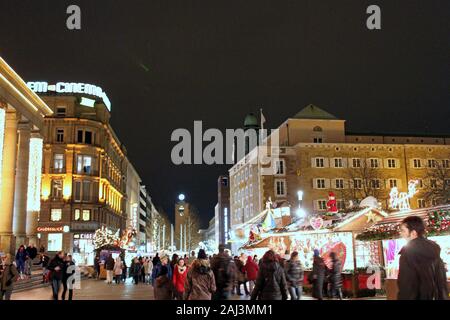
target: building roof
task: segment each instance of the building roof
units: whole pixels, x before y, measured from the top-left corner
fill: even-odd
[[[338,120],[338,118],[324,110],[318,107],[313,104],[310,104],[299,112],[292,118],[297,119],[314,119],[333,120]]]

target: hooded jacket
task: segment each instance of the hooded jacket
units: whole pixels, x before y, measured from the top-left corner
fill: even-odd
[[[196,259],[192,264],[191,268],[188,272],[187,277],[185,283],[185,300],[211,300],[212,295],[216,290],[215,279],[214,274],[211,269],[208,260],[204,259]]]
[[[259,269],[258,265],[254,262],[252,257],[250,255],[247,259],[247,261],[244,267],[244,269],[247,275],[247,279],[250,281],[255,281],[257,278],[257,274]]]
[[[259,300],[287,300],[287,286],[284,269],[280,265],[277,261],[263,261],[260,265],[255,287],[251,295],[251,300],[255,300],[259,297]]]
[[[444,264],[440,256],[440,247],[434,242],[421,237],[412,240],[400,250],[400,262],[398,280],[398,286],[399,290],[398,295],[398,300],[444,300],[448,299],[448,290],[446,278],[446,274]]]
[[[234,285],[236,278],[236,267],[234,262],[230,256],[224,252],[221,252],[212,259],[211,264],[211,268],[213,271],[216,283],[217,291],[231,291]]]

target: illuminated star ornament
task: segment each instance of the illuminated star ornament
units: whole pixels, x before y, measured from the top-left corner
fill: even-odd
[[[380,217],[379,217],[374,213],[371,211],[366,214],[367,219],[367,223],[371,222],[371,221],[375,223],[378,223],[376,222],[380,221]]]

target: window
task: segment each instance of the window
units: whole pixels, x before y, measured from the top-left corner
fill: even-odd
[[[80,154],[77,158],[77,172],[80,173],[91,174],[92,158],[91,156],[81,155]]]
[[[285,160],[277,160],[276,163],[276,174],[279,175],[284,175],[285,173]]]
[[[370,159],[370,162],[371,168],[377,168],[379,167],[379,163],[378,159]]]
[[[54,154],[54,171],[57,172],[63,172],[64,164],[64,155],[62,154]]]
[[[323,168],[324,166],[324,158],[315,158],[315,166],[318,168]]]
[[[391,189],[395,187],[397,187],[397,180],[395,179],[389,179],[389,185]]]
[[[60,128],[59,128],[57,129],[56,130],[56,141],[61,143],[64,142],[64,129]]]
[[[84,130],[78,130],[77,133],[77,141],[78,143],[93,144],[94,142],[94,134],[92,131]]]
[[[443,168],[450,168],[450,160],[446,159],[443,159],[445,160],[442,160],[442,164]]]
[[[421,168],[421,159],[413,159],[413,167],[416,168]]]
[[[423,186],[423,180],[421,179],[417,179],[418,183],[417,187],[418,186],[420,188],[424,187]]]
[[[352,167],[355,168],[360,168],[361,166],[361,159],[357,158],[353,158],[352,161]]]
[[[426,207],[426,203],[424,199],[418,199],[417,202],[419,208],[424,208]]]
[[[275,184],[276,188],[276,196],[284,196],[286,193],[285,181],[283,180],[276,180]]]
[[[335,158],[334,161],[334,167],[338,168],[342,168],[343,166],[343,162],[342,158]]]
[[[335,188],[338,189],[343,189],[344,187],[344,179],[336,179],[335,182]]]
[[[75,221],[79,221],[81,218],[81,213],[80,209],[75,209],[74,214],[74,219]]]
[[[228,178],[227,177],[223,177],[221,180],[222,185],[225,187],[229,186],[228,185]]]
[[[327,201],[325,200],[317,200],[317,209],[320,210],[327,210],[327,206],[326,205]]]
[[[345,210],[345,201],[340,199],[341,200],[337,200],[337,206],[338,210]]]
[[[90,181],[83,181],[83,185],[82,196],[83,201],[90,201],[90,197],[91,183]]]
[[[434,189],[437,188],[437,180],[435,179],[431,179],[430,182],[430,187]]]
[[[436,160],[432,159],[428,159],[428,167],[431,168],[436,168]]]
[[[316,179],[316,188],[319,189],[325,189],[325,179]]]
[[[85,131],[85,141],[83,141],[87,144],[92,144],[92,139],[93,135],[92,132],[88,131]]]
[[[59,180],[52,180],[52,197],[56,199],[58,199],[62,197],[63,195],[63,181],[58,179]]]
[[[51,213],[50,218],[51,221],[56,222],[61,221],[62,217],[62,209],[51,209]]]
[[[313,142],[316,143],[322,143],[323,142],[322,138],[319,138],[317,137],[313,139]]]
[[[77,133],[77,142],[79,143],[83,143],[83,130],[78,130]]]
[[[371,182],[371,187],[374,189],[380,189],[380,180],[378,179],[372,179]]]
[[[48,236],[47,252],[55,252],[60,251],[62,250],[62,246],[63,234],[61,233],[49,233]]]
[[[74,184],[73,193],[74,191],[74,200],[77,201],[81,201],[81,181],[75,181]]]
[[[439,205],[439,201],[436,199],[432,199],[431,204],[432,202],[432,206],[435,206]]]
[[[387,160],[388,166],[388,168],[396,168],[396,160],[394,159],[389,159]]]
[[[362,179],[354,179],[353,181],[354,185],[354,189],[362,189]]]
[[[66,107],[57,107],[56,110],[56,116],[61,117],[65,117],[66,113]]]
[[[318,126],[317,126],[313,128],[313,131],[316,132],[322,132],[322,128]]]
[[[90,221],[91,213],[91,211],[86,209],[85,208],[82,212],[82,220],[85,221]]]

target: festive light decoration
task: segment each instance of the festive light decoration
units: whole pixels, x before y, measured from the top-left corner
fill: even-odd
[[[41,138],[32,137],[30,140],[29,159],[28,183],[27,202],[27,211],[40,211],[41,177],[43,150],[43,139]]]
[[[427,229],[428,235],[440,235],[450,233],[450,210],[438,210],[436,211],[432,211],[428,213],[428,227]]]
[[[390,192],[390,198],[389,203],[391,208],[395,209],[404,210],[410,210],[410,208],[409,199],[413,197],[417,191],[416,188],[418,181],[416,180],[411,180],[408,184],[408,192],[401,192],[400,194],[397,187],[393,187]]]
[[[102,228],[95,231],[94,239],[94,243],[95,249],[98,249],[104,246],[109,245],[118,246],[120,243],[120,239],[118,233],[119,231],[115,233],[114,233],[110,230],[108,228],[102,227]]]
[[[335,214],[338,213],[337,202],[334,192],[330,191],[328,197],[328,201],[326,204],[327,209],[327,213],[331,214]]]

